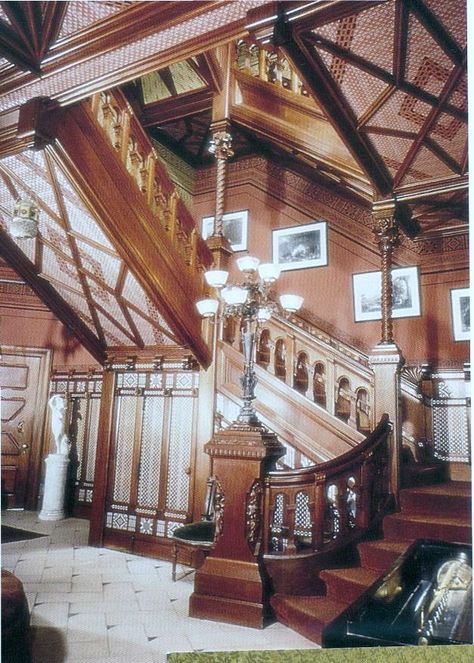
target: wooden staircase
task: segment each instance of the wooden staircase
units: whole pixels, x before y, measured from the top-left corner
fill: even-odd
[[[471,484],[466,482],[449,482],[430,486],[403,489],[400,494],[400,512],[386,516],[383,520],[383,538],[366,541],[357,545],[359,566],[320,571],[320,578],[325,583],[326,595],[310,596],[275,594],[270,601],[278,620],[319,645],[323,629],[375,582],[409,546],[414,540],[422,538],[443,540],[449,542],[470,543],[472,539],[471,514]]]

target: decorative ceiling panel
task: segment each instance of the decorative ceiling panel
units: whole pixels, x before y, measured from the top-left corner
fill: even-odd
[[[59,37],[60,38],[79,31],[107,17],[117,13],[130,5],[130,2],[85,1],[79,0],[75,0],[74,2],[70,2],[64,18]]]
[[[381,155],[385,163],[392,175],[395,175],[398,171],[402,163],[412,144],[412,140],[399,138],[395,141],[390,137],[383,135],[372,134],[368,134],[371,141],[376,148],[378,153]]]
[[[456,39],[457,43],[462,47],[466,46],[467,40],[467,14],[460,5],[467,5],[467,0],[436,0],[424,0],[425,4],[441,22],[448,31],[452,37]]]
[[[374,115],[371,119],[370,124],[375,126],[384,127],[388,129],[395,129],[399,131],[418,132],[425,121],[432,108],[430,105],[411,96],[397,90]]]
[[[387,88],[387,84],[365,72],[351,65],[346,65],[341,84],[341,90],[350,106],[353,110],[357,118],[361,117]]]
[[[410,13],[406,69],[406,79],[410,82],[427,91],[436,95],[440,93],[453,67],[453,62],[444,52],[435,40],[414,16]]]
[[[83,263],[85,268],[99,278],[113,290],[115,290],[122,265],[122,261],[118,256],[114,257],[108,252],[103,251],[87,242],[82,241],[76,238],[76,244],[82,256],[87,256],[88,263]]]
[[[349,17],[354,23],[351,38],[346,37],[347,47],[354,53],[391,73],[393,68],[393,57],[392,48],[394,36],[395,3],[385,3],[369,10],[360,12],[357,16]],[[343,44],[340,35],[337,43]],[[379,27],[384,26],[383,32]],[[343,19],[342,23],[348,19]]]
[[[42,267],[41,272],[46,278],[50,278],[78,291],[82,289],[76,266],[73,262],[60,255],[48,246],[43,245]],[[20,239],[17,243],[22,250],[22,242]]]
[[[138,331],[146,346],[159,345],[176,345],[173,339],[164,334],[159,328],[154,327],[149,324],[148,320],[146,320],[138,313],[131,309],[130,311]]]
[[[411,183],[421,179],[444,177],[451,177],[453,173],[449,167],[434,155],[432,151],[422,146],[418,153],[400,184],[402,185]]]
[[[449,114],[445,113],[441,114],[435,126],[428,136],[435,141],[441,148],[460,165],[467,149],[468,131],[467,124],[454,118]]]
[[[40,209],[38,240],[15,240],[16,244],[37,268],[41,274],[95,335],[98,339],[102,339],[110,346],[122,346],[134,349],[148,345],[176,344],[173,334],[161,315],[146,296],[142,288],[102,232],[93,216],[87,211],[78,195],[48,152],[34,153],[30,152],[8,158],[0,162],[0,208],[3,226],[8,229],[17,192],[22,195],[26,189],[22,182],[28,182],[28,189],[32,191]],[[18,185],[16,189],[12,188],[11,181]],[[36,244],[41,245],[41,251],[37,251]],[[48,213],[49,208],[56,210]]]

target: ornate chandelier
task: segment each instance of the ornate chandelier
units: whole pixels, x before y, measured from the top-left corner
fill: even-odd
[[[19,198],[16,202],[13,211],[12,220],[9,231],[12,237],[18,239],[25,239],[34,238],[38,235],[39,215],[39,210],[35,203],[30,198]]]
[[[273,313],[278,311],[295,312],[302,307],[303,297],[291,294],[280,295],[278,303],[271,298],[271,288],[280,275],[280,267],[272,263],[261,264],[258,258],[246,256],[236,260],[238,267],[245,277],[241,284],[227,285],[228,272],[224,270],[211,270],[205,273],[206,282],[216,290],[217,297],[200,300],[196,304],[199,313],[204,317],[232,317],[240,319],[243,330],[244,370],[240,378],[243,402],[237,421],[252,426],[261,426],[253,405],[257,380],[254,369],[255,336],[259,324],[269,319]]]

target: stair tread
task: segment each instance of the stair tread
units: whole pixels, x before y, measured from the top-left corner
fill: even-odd
[[[323,623],[328,623],[336,618],[341,612],[347,608],[347,604],[335,600],[324,596],[305,596],[276,594],[272,597],[271,602],[273,608],[279,613],[279,608],[288,608],[293,612],[297,611],[299,613]]]
[[[338,580],[342,579],[346,581],[363,586],[370,586],[378,579],[381,573],[380,571],[375,570],[364,567],[352,567],[350,568],[346,568],[326,570],[321,572],[321,577],[325,578],[337,578]]]
[[[439,495],[444,497],[447,496],[453,496],[470,498],[471,492],[471,482],[454,482],[447,482],[425,486],[406,488],[401,490],[401,495],[406,494],[416,494],[431,495],[435,496]]]
[[[471,526],[470,518],[462,516],[465,514],[457,515],[456,517],[444,515],[436,515],[430,514],[429,517],[425,514],[400,512],[400,513],[391,514],[385,518],[401,521],[418,522],[429,525],[430,523],[437,524],[441,524],[459,526]]]
[[[358,544],[358,548],[367,548],[390,551],[401,554],[405,551],[410,544],[412,540],[392,540],[383,539],[375,541],[368,541],[362,542]]]

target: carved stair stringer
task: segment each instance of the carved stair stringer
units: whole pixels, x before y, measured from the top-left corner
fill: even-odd
[[[297,450],[314,463],[319,463],[336,457],[356,446],[364,440],[364,435],[329,413],[256,364],[255,371],[258,379],[255,406],[262,422],[278,435],[281,440]],[[240,391],[238,387],[238,379],[243,367],[243,357],[237,350],[225,343],[219,343],[219,365],[218,390],[223,396],[240,405]]]
[[[119,152],[110,142],[93,113],[89,101],[64,109],[50,107],[33,118],[33,130],[40,139],[43,146],[57,162],[120,255],[124,259],[152,302],[162,314],[180,342],[191,350],[202,365],[208,366],[211,352],[201,336],[201,319],[190,304],[202,296],[203,287],[202,268],[211,263],[211,255],[198,242],[196,232],[191,233],[192,257],[183,255],[184,238],[163,228],[148,201],[146,194],[127,170]],[[175,221],[178,195],[173,193],[174,187],[169,179],[162,184],[174,206],[169,212]],[[26,111],[22,131],[28,131],[28,119]],[[176,230],[177,222],[171,230]]]

